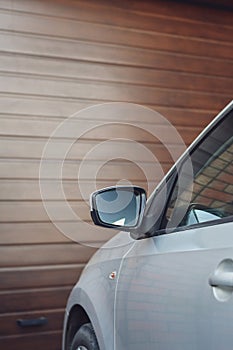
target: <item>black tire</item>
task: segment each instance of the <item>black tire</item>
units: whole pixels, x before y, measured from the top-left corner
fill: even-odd
[[[80,327],[80,328],[75,335],[71,345],[70,350],[99,350],[99,348],[96,336],[92,326],[91,323],[87,323]]]

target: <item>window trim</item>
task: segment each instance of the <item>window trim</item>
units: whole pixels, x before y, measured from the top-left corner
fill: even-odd
[[[233,221],[233,215],[230,216],[218,219],[195,224],[187,226],[175,227],[176,228],[161,229],[157,231],[155,236],[165,235],[166,234],[170,234],[178,232],[188,231],[189,230],[193,230],[205,227],[209,227],[218,225],[228,223]]]

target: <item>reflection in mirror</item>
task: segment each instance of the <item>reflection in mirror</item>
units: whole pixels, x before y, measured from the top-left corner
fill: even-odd
[[[180,224],[180,226],[188,226],[192,225],[220,219],[224,217],[224,213],[222,210],[215,208],[209,208],[206,206],[199,204],[194,203],[190,205],[184,218]]]
[[[194,209],[190,212],[189,219],[189,221],[188,225],[190,225],[196,223],[200,223],[208,221],[216,220],[221,218],[221,216],[219,216],[210,212],[202,210]]]

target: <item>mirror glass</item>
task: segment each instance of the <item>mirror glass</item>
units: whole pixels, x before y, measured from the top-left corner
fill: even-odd
[[[209,208],[203,205],[197,204],[191,204],[188,209],[186,214],[180,225],[183,226],[188,226],[209,221],[220,219],[224,216],[224,212],[217,208]]]
[[[109,225],[125,227],[135,227],[138,223],[142,210],[145,206],[146,198],[145,192],[143,189],[132,187],[114,187],[97,192],[94,196],[94,208],[96,211],[101,222]]]
[[[222,218],[221,217],[221,216],[216,214],[216,213],[209,212],[204,210],[192,209],[189,214],[188,221],[188,223],[186,224],[190,225],[198,223],[207,222],[205,221],[210,221],[218,219]]]

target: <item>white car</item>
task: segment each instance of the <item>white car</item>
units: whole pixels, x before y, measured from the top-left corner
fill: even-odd
[[[94,193],[91,198],[91,214],[95,224],[122,231],[97,252],[86,267],[79,281],[73,290],[68,301],[65,318],[63,340],[63,350],[222,350],[230,350],[233,346],[233,159],[233,102],[226,107],[200,135],[173,167],[146,202],[146,192],[140,187],[120,186],[107,188]]]

